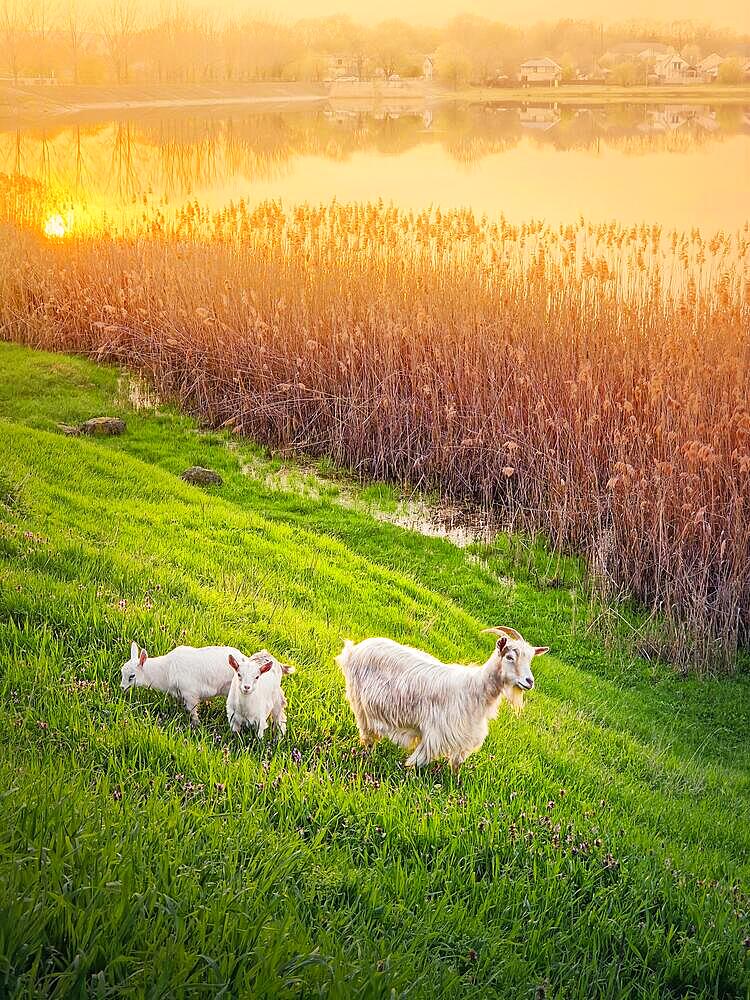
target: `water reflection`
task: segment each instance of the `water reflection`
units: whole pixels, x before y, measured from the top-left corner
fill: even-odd
[[[593,107],[495,102],[464,107],[353,109],[350,104],[331,104],[324,110],[277,113],[173,112],[101,123],[19,128],[0,132],[0,173],[37,181],[54,194],[49,212],[63,216],[75,208],[76,219],[129,217],[153,205],[176,207],[191,198],[218,208],[234,198],[255,201],[277,197],[287,201],[345,199],[392,200],[406,208],[468,206],[481,213],[564,221],[578,216],[715,228],[737,225],[750,215],[745,184],[750,173],[750,108],[741,106],[619,104]]]

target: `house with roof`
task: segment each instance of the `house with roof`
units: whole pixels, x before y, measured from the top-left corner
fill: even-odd
[[[360,68],[355,57],[349,54],[336,53],[328,57],[325,79],[328,82],[339,80],[358,80],[360,77]]]
[[[705,82],[713,82],[717,80],[719,68],[724,61],[724,57],[714,52],[699,61],[696,67],[700,79]]]
[[[641,41],[624,42],[610,48],[599,60],[599,72],[605,79],[610,76],[613,67],[627,63],[639,65],[643,74],[644,67],[652,82],[670,83],[683,82],[688,76],[686,62],[684,67],[676,67],[669,61],[682,59],[672,46],[657,42],[643,40]],[[698,75],[694,70],[692,76]]]
[[[523,85],[544,84],[558,85],[562,77],[562,67],[549,57],[528,59],[520,65],[519,80]]]
[[[697,77],[697,69],[692,67],[678,52],[674,51],[657,59],[653,67],[653,75],[659,84],[681,84],[694,81]]]

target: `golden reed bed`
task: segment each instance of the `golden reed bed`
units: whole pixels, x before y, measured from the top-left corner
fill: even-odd
[[[512,225],[476,219],[470,212],[408,214],[382,204],[305,206],[286,211],[273,202],[251,210],[240,204],[214,215],[193,204],[172,216],[134,216],[118,234],[103,227],[53,240],[44,238],[34,200],[6,188],[6,222],[0,246],[0,319],[4,338],[129,365],[148,375],[159,391],[215,426],[228,426],[263,442],[330,457],[362,475],[404,481],[491,506],[514,528],[541,530],[558,549],[583,552],[600,581],[638,599],[664,623],[662,652],[705,674],[731,670],[750,632],[750,234],[668,234],[655,227]]]

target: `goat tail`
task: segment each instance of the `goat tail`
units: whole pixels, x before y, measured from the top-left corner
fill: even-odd
[[[351,639],[345,639],[343,648],[340,654],[335,659],[335,661],[344,674],[346,674],[346,669],[349,663],[355,645]]]

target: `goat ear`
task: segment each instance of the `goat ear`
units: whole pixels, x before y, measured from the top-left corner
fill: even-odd
[[[544,646],[540,647],[536,647],[534,653],[535,651],[535,656],[541,656],[549,652],[550,647]]]
[[[142,649],[139,656],[138,660],[138,664],[139,668],[143,668],[148,656],[146,649]]]
[[[296,669],[293,665],[287,664],[281,664],[282,672],[283,674],[287,675],[296,673]]]
[[[260,674],[263,674],[267,672],[272,669],[273,664],[270,660],[263,664],[260,668]]]
[[[137,643],[133,641],[131,645],[130,655],[132,660],[138,659],[139,654],[139,647]]]
[[[229,664],[235,671],[239,671],[239,665],[236,659],[233,654],[229,654],[228,659]]]
[[[496,645],[499,652],[503,652],[507,644],[507,637],[503,636],[499,638]]]

